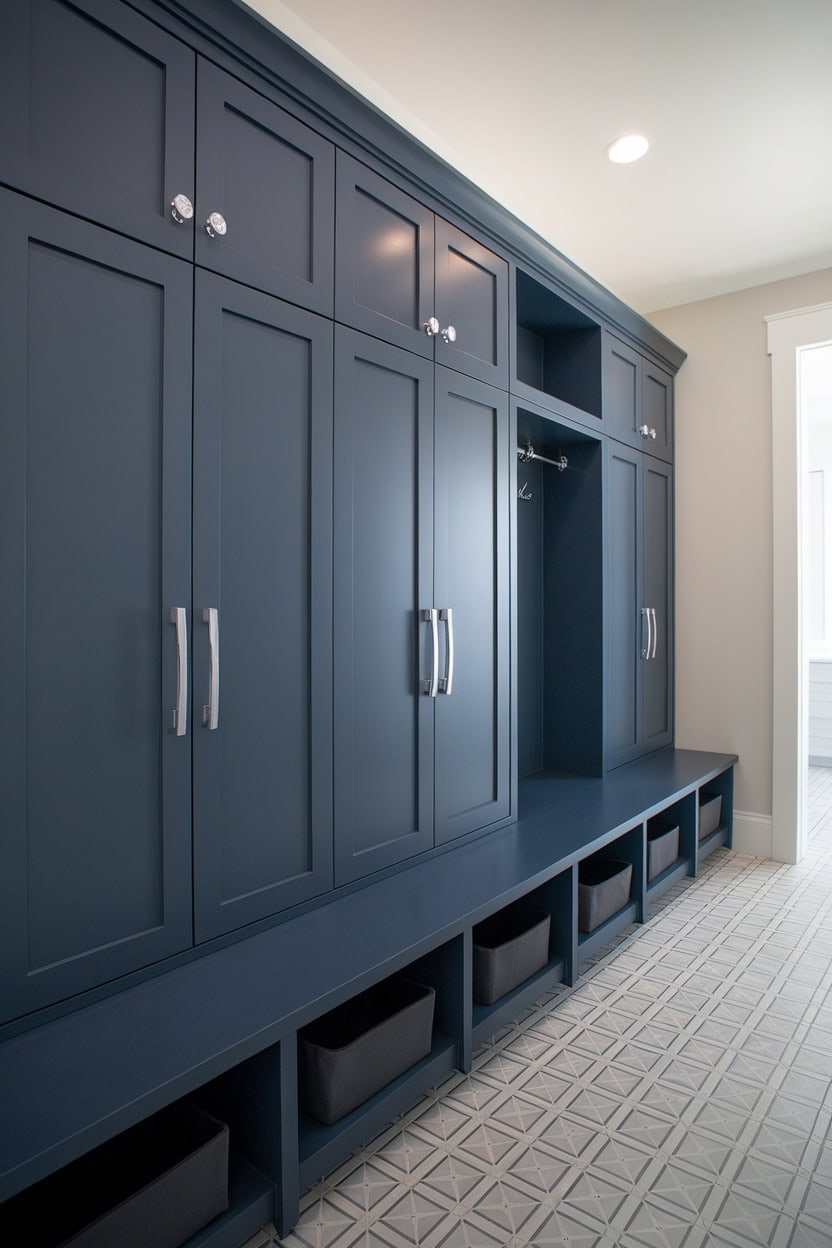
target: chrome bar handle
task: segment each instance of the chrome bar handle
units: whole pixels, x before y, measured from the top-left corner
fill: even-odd
[[[641,648],[641,658],[649,661],[652,642],[652,634],[650,609],[645,607],[641,607],[642,627],[642,637],[643,635],[643,621],[646,616],[648,635],[646,648]]]
[[[423,692],[432,698],[437,696],[439,680],[438,672],[439,660],[438,615],[436,608],[422,610],[422,620],[431,624],[432,651],[431,668],[431,676],[429,680],[423,681]]]
[[[203,714],[202,721],[205,727],[212,731],[218,729],[219,707],[219,679],[220,675],[219,660],[219,643],[218,610],[214,608],[204,608],[202,612],[202,620],[208,625],[209,649],[209,687],[208,704],[203,706]]]
[[[176,703],[173,713],[173,732],[178,736],[185,736],[187,728],[188,667],[187,624],[186,608],[182,607],[170,608],[170,622],[175,625],[177,650],[177,692]]]
[[[658,633],[656,609],[651,607],[651,610],[653,625],[653,641],[651,659],[655,659],[657,650],[657,641]]]
[[[453,608],[440,609],[439,616],[440,620],[444,621],[446,626],[446,673],[439,683],[439,691],[450,697],[453,690],[454,668],[454,645]]]

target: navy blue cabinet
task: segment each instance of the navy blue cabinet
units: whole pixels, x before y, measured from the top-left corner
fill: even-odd
[[[506,817],[509,813],[510,721],[508,561],[508,405],[505,393],[364,335],[336,325],[334,694],[335,698],[335,880],[342,884]]]
[[[673,460],[673,381],[670,375],[614,335],[604,332],[603,384],[604,418],[610,436],[669,462]]]
[[[0,576],[5,601],[0,620],[0,953],[0,1019],[8,1019],[184,949],[191,944],[191,782],[187,637],[190,620],[190,518],[192,273],[189,264],[7,191],[0,191],[0,318],[4,416],[0,426]]]
[[[434,406],[433,365],[419,356],[337,325],[335,333],[335,397],[334,566],[335,881],[340,885],[434,846],[434,702],[428,687],[438,669],[438,621],[429,615],[433,607]]]
[[[337,192],[335,313],[338,320],[430,359],[500,387],[508,387],[508,266],[506,261],[353,158],[339,151],[337,158]]]
[[[496,822],[509,814],[510,739],[509,536],[509,428],[507,395],[495,388],[439,367],[436,373],[436,478],[434,602],[439,612],[441,672],[435,706],[436,728],[436,842],[441,843]]]
[[[202,940],[298,903],[332,887],[332,325],[328,321],[214,275],[196,271],[195,351],[201,364],[196,372],[194,430],[194,908],[196,940]]]
[[[611,441],[606,446],[606,593],[605,597],[606,733],[607,768],[612,768],[673,741],[673,596],[672,573],[673,531],[672,472],[670,466]]]
[[[197,75],[197,182],[195,256],[196,263],[312,310],[332,316],[333,297],[334,146],[277,105],[204,59],[199,57]]]
[[[194,200],[194,112],[195,56],[192,50],[126,6],[107,0],[18,0],[0,5],[0,113],[6,120],[0,131],[0,178],[9,185],[182,257],[193,256],[194,219],[174,218],[170,205],[178,194]]]

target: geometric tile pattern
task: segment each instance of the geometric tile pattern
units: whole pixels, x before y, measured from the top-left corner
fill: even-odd
[[[810,847],[804,862],[794,868],[719,850],[705,862],[698,881],[683,881],[665,894],[647,925],[627,929],[586,967],[578,985],[550,993],[477,1053],[470,1076],[453,1075],[302,1198],[300,1223],[282,1242],[271,1225],[251,1239],[250,1248],[522,1248],[831,1248],[832,1239],[832,773],[813,768],[810,789]]]

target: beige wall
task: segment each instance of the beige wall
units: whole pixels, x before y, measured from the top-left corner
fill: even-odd
[[[832,268],[819,272],[652,313],[648,319],[689,353],[676,384],[676,737],[679,746],[735,752],[741,757],[735,783],[738,847],[762,850],[770,837],[772,718],[772,535],[770,362],[766,352],[765,315],[832,301]]]

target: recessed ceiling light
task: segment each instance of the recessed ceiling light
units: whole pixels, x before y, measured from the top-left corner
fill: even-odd
[[[630,163],[639,159],[645,155],[649,147],[649,142],[644,136],[637,134],[630,134],[618,139],[607,147],[607,154],[610,160],[615,163]]]

